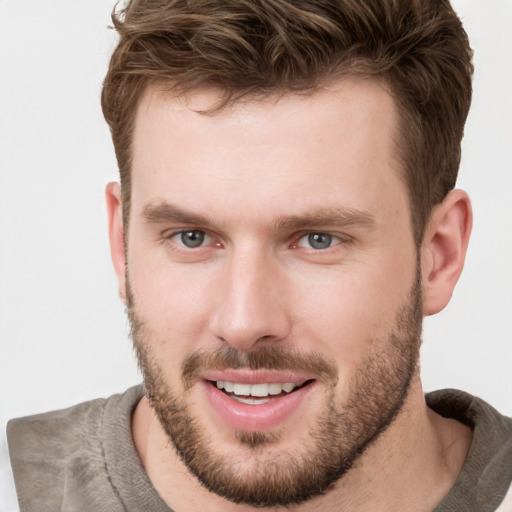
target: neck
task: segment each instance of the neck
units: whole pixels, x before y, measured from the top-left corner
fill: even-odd
[[[418,375],[413,381],[403,408],[393,423],[364,453],[349,472],[327,493],[302,504],[271,510],[306,511],[357,510],[361,512],[384,511],[433,510],[448,492],[453,485],[462,468],[472,437],[471,430],[457,421],[440,417],[426,406]],[[144,397],[136,408],[132,422],[132,433],[135,446],[152,484],[166,503],[177,512],[190,512],[203,509],[215,512],[238,512],[255,511],[253,507],[231,503],[203,488],[178,457]]]

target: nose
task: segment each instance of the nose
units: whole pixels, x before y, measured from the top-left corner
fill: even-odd
[[[263,341],[270,342],[283,340],[287,338],[290,332],[291,324],[289,313],[285,307],[286,295],[283,288],[284,280],[278,263],[272,262],[270,257],[252,252],[252,254],[232,254],[227,262],[219,286],[217,295],[216,309],[211,320],[211,328],[214,335],[219,339],[240,350],[250,350],[255,344]]]

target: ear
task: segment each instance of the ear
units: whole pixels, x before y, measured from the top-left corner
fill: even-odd
[[[113,265],[118,278],[119,288],[119,293],[124,303],[126,296],[125,280],[126,272],[126,263],[124,241],[124,230],[122,208],[121,190],[119,184],[115,182],[107,183],[105,194],[106,198],[109,226],[109,235],[111,254]]]
[[[454,289],[462,271],[465,259],[472,226],[472,213],[471,204],[468,196],[463,190],[452,190],[441,203],[434,208],[423,239],[421,257],[423,293],[423,307],[424,315],[431,315],[439,312],[449,303]]]

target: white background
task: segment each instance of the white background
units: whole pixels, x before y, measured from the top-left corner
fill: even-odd
[[[113,32],[108,28],[113,0],[0,0],[0,423],[11,417],[68,406],[79,401],[120,391],[140,380],[127,335],[128,329],[110,261],[103,191],[106,183],[117,178],[117,170],[109,133],[100,110],[100,87],[115,40]],[[482,397],[506,414],[512,415],[512,199],[512,68],[512,0],[460,0],[453,3],[463,20],[475,51],[474,101],[466,131],[459,183],[473,198],[475,224],[466,267],[451,304],[445,311],[425,323],[422,372],[426,390],[447,387],[461,388]]]

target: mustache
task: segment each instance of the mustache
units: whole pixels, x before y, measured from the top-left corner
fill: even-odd
[[[243,369],[257,370],[261,369],[272,370],[283,370],[314,375],[319,380],[332,383],[338,381],[338,372],[336,364],[315,352],[309,353],[302,353],[288,347],[273,345],[264,345],[249,351],[238,350],[231,346],[224,346],[210,352],[200,351],[191,352],[183,361],[181,368],[185,390],[189,389],[197,378],[202,372],[214,370]]]

